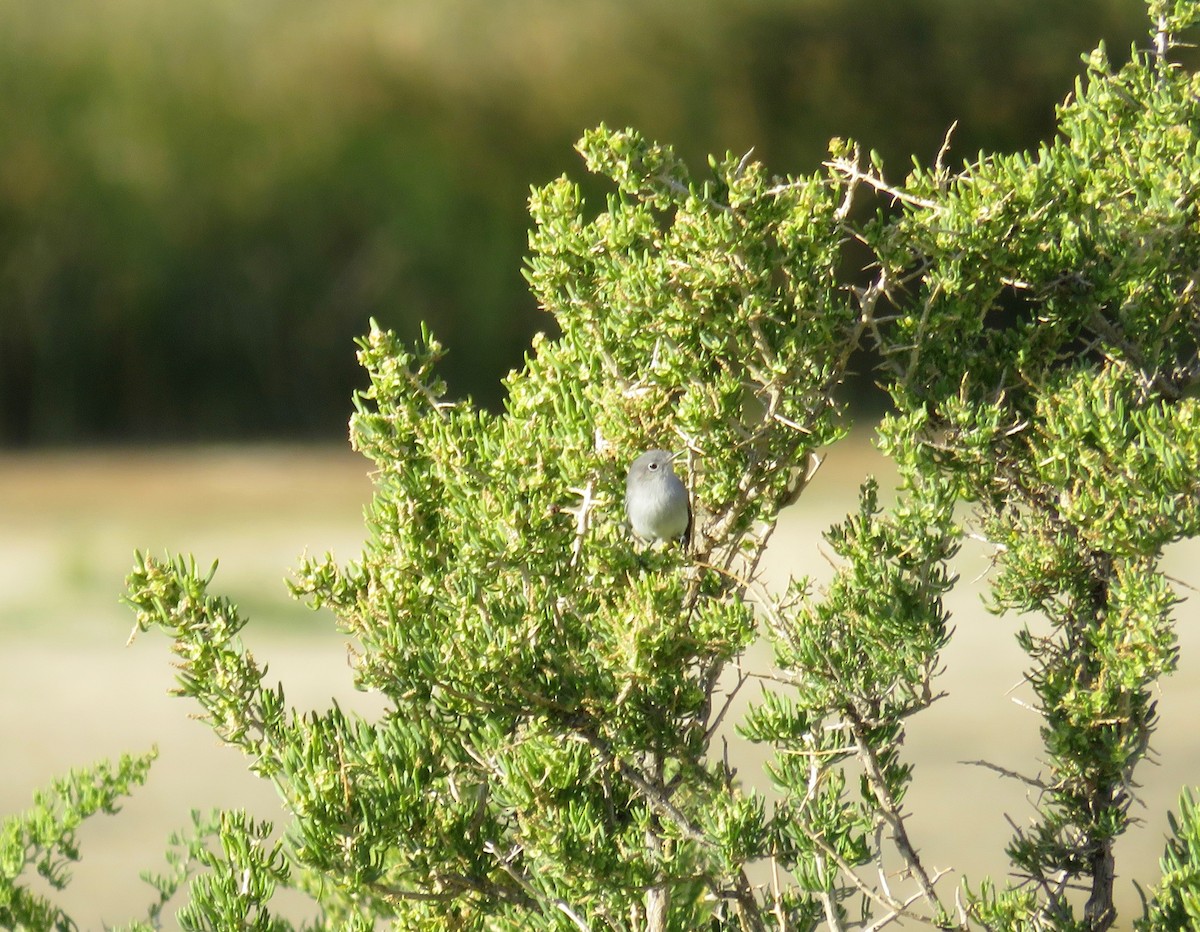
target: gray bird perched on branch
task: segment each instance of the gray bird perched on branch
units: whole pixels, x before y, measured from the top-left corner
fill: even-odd
[[[634,460],[628,472],[626,487],[626,513],[631,527],[638,536],[647,540],[679,540],[686,550],[690,545],[692,522],[692,512],[687,488],[673,470],[673,461],[680,455],[657,449],[644,453]]]

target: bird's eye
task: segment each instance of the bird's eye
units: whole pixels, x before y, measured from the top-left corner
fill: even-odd
[[[651,471],[658,470],[658,463],[652,461],[648,466]]]

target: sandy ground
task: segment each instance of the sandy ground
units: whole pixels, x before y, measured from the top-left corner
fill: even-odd
[[[370,495],[366,461],[346,451],[302,447],[0,455],[0,748],[0,814],[28,807],[33,789],[73,767],[158,744],[161,759],[120,816],[94,818],[80,831],[83,859],[63,900],[84,930],[135,919],[152,897],[137,872],[160,867],[168,833],[187,824],[190,808],[245,807],[264,819],[281,815],[273,791],[247,774],[243,761],[188,715],[194,710],[167,695],[173,679],[167,642],[146,634],[126,648],[132,615],[118,603],[135,548],[192,552],[203,565],[222,558],[213,588],[236,599],[253,619],[245,638],[298,708],[326,708],[331,700],[371,715],[378,701],[352,690],[344,643],[327,617],[290,602],[282,581],[300,553],[333,551],[342,561],[354,557],[362,540],[361,507]],[[960,762],[982,758],[1022,772],[1038,772],[1038,718],[1013,700],[1030,696],[1020,684],[1023,656],[1013,640],[1019,619],[991,617],[980,609],[976,579],[988,566],[982,547],[969,547],[957,560],[964,583],[953,595],[956,628],[939,685],[950,695],[911,723],[906,747],[917,768],[908,802],[911,832],[928,867],[951,867],[972,882],[1005,871],[1004,845],[1012,835],[1004,813],[1024,824],[1032,811],[1021,786]],[[1193,599],[1177,610],[1182,654],[1179,672],[1162,684],[1155,762],[1140,769],[1143,822],[1120,841],[1117,857],[1124,929],[1139,902],[1130,881],[1155,882],[1167,815],[1183,785],[1200,783],[1200,739],[1192,719],[1200,701],[1200,605]],[[767,560],[773,580],[805,574],[821,579],[830,573],[819,539],[821,530],[854,506],[857,484],[867,472],[890,473],[874,453],[860,443],[835,450],[800,503],[787,514]],[[1167,571],[1192,584],[1200,584],[1195,544],[1172,549]],[[747,780],[761,785],[759,752],[734,739],[731,747]]]

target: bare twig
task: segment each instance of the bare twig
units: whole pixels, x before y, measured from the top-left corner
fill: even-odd
[[[830,168],[840,173],[849,180],[861,181],[883,194],[887,195],[895,202],[900,202],[930,210],[937,210],[941,206],[936,202],[917,197],[890,185],[880,175],[863,171],[857,161],[846,159],[835,159],[825,163]]]
[[[896,921],[904,916],[904,912],[898,909],[891,909],[888,913],[866,928],[863,932],[875,932]],[[905,910],[924,895],[918,890],[901,902],[901,905]],[[950,869],[944,869],[935,873],[933,879],[935,883],[945,874],[950,873]],[[965,917],[961,919],[962,927],[966,928]]]
[[[936,174],[940,178],[944,177],[945,169],[944,160],[949,151],[952,137],[958,126],[958,120],[954,120],[947,130],[940,148],[935,159],[934,166]]]
[[[853,715],[848,715],[859,758],[863,764],[869,785],[876,799],[880,816],[887,821],[892,832],[892,840],[908,868],[917,881],[928,904],[932,907],[939,907],[940,903],[933,886],[933,881],[922,864],[919,855],[911,843],[900,811],[888,788],[880,766],[876,750],[866,739],[862,725]]]
[[[841,932],[841,927],[838,917],[836,907],[831,894],[827,888],[823,888],[817,894],[822,903],[826,919],[830,932]],[[819,853],[813,856],[819,872],[823,876],[826,871],[825,858]]]
[[[779,932],[787,932],[785,915],[783,911],[782,891],[780,881],[778,860],[774,857],[770,857],[770,863],[771,869],[773,909],[778,925]]]
[[[1154,36],[1154,50],[1155,56],[1160,63],[1165,62],[1168,50],[1170,46],[1170,34],[1167,28],[1167,20],[1165,15],[1160,15],[1157,20],[1156,29]]]
[[[576,535],[570,562],[571,567],[576,566],[580,558],[585,538],[589,527],[591,510],[598,502],[595,496],[595,480],[590,480],[584,488],[570,488],[570,492],[581,496],[581,500],[578,506],[561,510],[576,517]]]
[[[1044,791],[1051,791],[1051,787],[1039,778],[1031,777],[984,760],[963,760],[958,762],[961,764],[975,766],[991,770],[1005,777],[1019,781],[1031,787]]]
[[[712,739],[728,712],[733,702],[746,682],[750,679],[750,675],[741,669],[740,662],[737,668],[738,680],[731,691],[726,696],[720,709],[705,732],[704,739],[706,745]]]

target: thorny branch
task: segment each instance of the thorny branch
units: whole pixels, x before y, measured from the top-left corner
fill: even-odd
[[[863,171],[861,167],[861,155],[856,146],[854,159],[841,158],[833,159],[825,163],[827,167],[839,174],[846,180],[847,184],[863,182],[877,191],[888,196],[895,202],[910,204],[926,210],[937,211],[941,209],[941,205],[936,202],[914,196],[903,190],[888,184],[881,175],[870,171]]]
[[[932,907],[940,907],[940,902],[934,889],[934,881],[926,871],[910,839],[899,807],[889,791],[879,761],[877,751],[866,739],[865,728],[850,715],[851,730],[858,752],[858,756],[866,771],[869,785],[876,799],[878,813],[888,824],[892,833],[892,840],[910,872],[915,878],[927,903]]]
[[[1016,780],[1041,791],[1049,791],[1053,788],[1038,778],[1034,778],[981,759],[960,761],[961,764],[980,767],[991,770],[1005,777]]]

